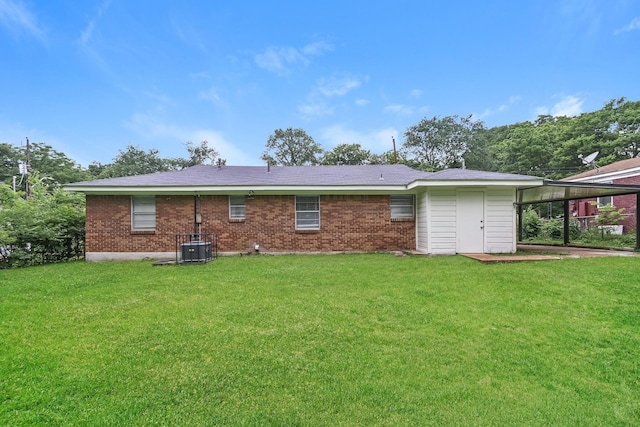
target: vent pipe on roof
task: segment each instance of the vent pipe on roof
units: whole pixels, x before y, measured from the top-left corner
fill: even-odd
[[[219,158],[218,157],[217,164],[218,169],[220,169],[222,166],[222,160],[223,159]]]
[[[270,173],[270,161],[268,161],[267,164],[267,172]]]

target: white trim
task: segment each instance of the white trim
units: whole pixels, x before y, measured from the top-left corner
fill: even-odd
[[[256,185],[229,185],[207,186],[190,185],[168,186],[109,186],[65,185],[65,190],[85,193],[90,195],[105,194],[113,195],[134,194],[154,194],[158,195],[173,194],[248,194],[250,190],[257,195],[293,195],[309,193],[317,194],[387,194],[419,191],[425,187],[456,187],[460,186],[471,187],[503,186],[520,187],[533,187],[543,185],[544,179],[526,180],[416,180],[407,184],[387,185]]]
[[[131,222],[130,226],[132,231],[155,231],[157,227],[157,216],[156,197],[152,195],[133,195],[130,197],[131,217]],[[136,213],[135,209],[136,205],[141,206],[146,205],[139,199],[147,199],[153,201],[153,227],[135,227],[136,217],[140,218],[141,217],[150,217],[152,213],[140,212]],[[136,199],[138,199],[138,203],[133,202]],[[150,206],[152,203],[145,203]]]
[[[481,224],[476,224],[481,228],[482,240],[482,253],[486,253],[486,244],[487,240],[486,231],[486,214],[487,206],[486,208],[487,198],[486,192],[484,189],[466,188],[456,188],[456,200],[455,204],[456,214],[456,253],[461,253],[461,240],[462,236],[461,229],[462,218],[460,214],[461,210],[461,205],[460,201],[465,197],[460,193],[468,193],[481,194],[482,198],[481,213],[482,217]]]
[[[416,210],[415,205],[415,195],[411,194],[391,194],[390,197],[390,214],[391,219],[414,219]],[[398,208],[407,207],[410,205],[408,204],[397,204],[397,197],[404,198],[411,198],[411,215],[404,215],[402,214],[398,215],[399,214],[394,215],[394,206],[398,211]],[[396,204],[394,204],[394,195],[396,198]]]
[[[321,224],[321,216],[320,199],[320,195],[296,195],[294,200],[295,218],[295,230],[314,230],[312,231],[320,230]],[[318,218],[317,227],[298,227],[298,212],[313,212],[317,212]],[[310,210],[298,211],[298,197],[307,197],[309,198],[314,197],[317,199],[317,203],[318,209],[317,210]]]
[[[575,179],[567,178],[567,182],[580,182],[603,183],[610,183],[610,181],[632,177],[640,175],[640,167],[636,167],[634,168],[626,169],[618,171],[600,174],[591,175]]]
[[[525,180],[464,180],[444,180],[440,181],[420,180],[413,181],[407,185],[407,189],[410,190],[421,187],[487,187],[491,186],[514,187],[533,187],[543,185],[544,181],[543,179]]]
[[[229,219],[232,220],[238,220],[245,219],[246,217],[246,196],[242,195],[229,195],[228,197],[229,215]],[[237,204],[233,204],[232,206],[231,199],[233,197],[242,197],[243,199],[242,208],[243,206],[243,215],[241,216],[236,216],[232,215],[232,207],[238,207],[241,205]]]

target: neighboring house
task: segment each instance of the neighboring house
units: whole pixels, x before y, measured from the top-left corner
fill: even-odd
[[[185,233],[211,233],[217,235],[218,249],[223,254],[251,251],[258,245],[262,253],[356,252],[412,250],[432,254],[481,253],[508,253],[516,251],[516,193],[518,188],[542,185],[543,179],[535,177],[459,169],[451,169],[433,173],[418,171],[403,165],[252,167],[199,165],[180,171],[99,180],[69,184],[65,189],[86,193],[86,259],[90,261],[176,257],[176,236]]]
[[[598,209],[594,202],[602,205],[611,204],[619,209],[624,207],[623,218],[620,224],[623,228],[624,233],[634,230],[636,225],[637,205],[637,198],[635,194],[625,194],[627,195],[609,196],[595,198],[574,200],[570,202],[569,208],[572,216],[578,219],[583,226],[587,226],[598,214]],[[640,158],[632,158],[589,170],[580,174],[565,178],[561,181],[569,181],[583,183],[614,184],[627,185],[640,185]]]

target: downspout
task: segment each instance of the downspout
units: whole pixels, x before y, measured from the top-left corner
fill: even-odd
[[[197,193],[194,196],[194,229],[193,234],[195,235],[199,235],[201,230],[201,226],[202,218],[200,213],[199,212],[199,201],[200,197]]]

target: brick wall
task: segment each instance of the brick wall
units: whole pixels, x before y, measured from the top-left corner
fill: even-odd
[[[617,209],[624,208],[623,216],[624,218],[620,223],[623,227],[624,233],[634,231],[636,227],[637,203],[636,194],[621,195],[613,196],[613,204]],[[583,217],[590,222],[598,213],[596,207],[588,205],[588,202],[597,202],[595,198],[570,201],[570,212],[578,214],[579,218]],[[616,180],[612,184],[640,185],[640,176],[635,176]],[[579,207],[582,202],[587,203],[583,210],[587,213],[584,216]]]
[[[415,248],[415,221],[392,222],[390,216],[389,196],[340,195],[320,197],[320,231],[296,231],[295,226],[295,196],[256,196],[252,199],[246,198],[246,216],[244,222],[230,222],[229,216],[228,196],[201,196],[196,199],[192,196],[156,196],[156,231],[132,233],[130,196],[98,196],[87,195],[86,252],[166,252],[175,250],[175,235],[192,233],[194,229],[194,203],[202,218],[202,233],[212,233],[218,235],[218,250],[222,252],[248,251],[258,244],[263,252],[306,252],[399,250]]]
[[[629,194],[631,195],[613,196],[613,203],[617,209],[624,208],[625,219],[621,223],[624,227],[624,232],[635,230],[636,226],[636,217],[637,213],[636,198],[636,194]],[[640,185],[640,176],[634,176],[613,181],[616,184]]]

